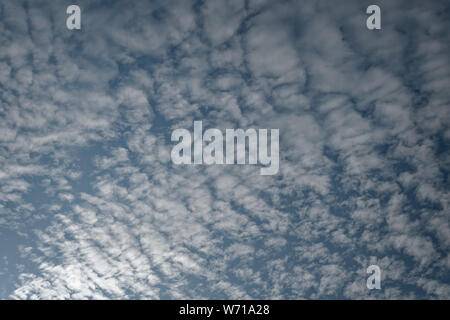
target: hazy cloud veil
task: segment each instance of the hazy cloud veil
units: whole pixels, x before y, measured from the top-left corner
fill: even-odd
[[[153,1],[26,1],[0,0],[0,299],[169,298],[297,299],[304,298],[450,298],[449,142],[450,62],[450,3],[446,1],[265,1],[261,0]],[[192,128],[194,120],[202,120],[204,128],[280,128],[280,163],[278,175],[261,176],[257,165],[175,165],[170,161],[171,133],[175,128]],[[382,9],[382,30],[367,30],[365,8],[375,3]],[[78,3],[82,13],[81,31],[66,29],[66,7]],[[382,290],[368,290],[366,268],[373,263],[382,269]]]

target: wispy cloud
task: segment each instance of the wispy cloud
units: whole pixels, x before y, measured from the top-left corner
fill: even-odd
[[[48,1],[4,1],[0,1],[0,230],[0,298],[34,299],[181,298],[450,298],[449,213],[449,76],[449,5],[444,1],[378,1],[383,11],[383,30],[372,32],[365,28],[365,3],[346,1],[337,6],[328,1],[303,2],[297,1],[163,1],[107,2],[82,1],[82,31],[65,29],[65,5]],[[205,128],[280,128],[280,174],[260,177],[257,166],[174,166],[170,160],[170,134],[174,128],[191,128],[194,120],[202,120]],[[366,267],[376,263],[383,271],[383,290],[366,289]]]

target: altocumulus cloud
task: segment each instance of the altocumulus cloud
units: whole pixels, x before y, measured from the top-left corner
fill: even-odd
[[[368,1],[200,1],[77,1],[82,10],[82,30],[66,30],[66,4],[52,1],[20,1],[0,0],[0,299],[216,298],[359,298],[450,298],[449,152],[450,8],[448,1],[376,1],[382,10],[382,30],[370,31],[366,27]],[[194,120],[202,120],[205,128],[280,128],[280,170],[276,176],[260,176],[258,166],[175,166],[170,160],[170,133],[177,128],[191,128]],[[382,291],[366,289],[366,268],[373,263],[382,268]]]

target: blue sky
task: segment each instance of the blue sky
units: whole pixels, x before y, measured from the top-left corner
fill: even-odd
[[[169,1],[0,1],[0,299],[408,299],[450,299],[449,149],[450,7],[449,1]],[[175,165],[170,161],[171,133],[175,128],[192,128],[194,120],[202,120],[204,128],[280,128],[280,173],[261,177],[258,166],[229,165],[203,166]],[[382,30],[367,30],[365,9],[373,3],[381,7]],[[81,7],[81,30],[66,30],[66,8],[73,3]],[[366,268],[373,263],[382,269],[382,290],[368,290]]]

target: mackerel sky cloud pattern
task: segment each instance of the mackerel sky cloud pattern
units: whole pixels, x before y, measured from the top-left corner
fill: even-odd
[[[154,1],[77,1],[82,13],[81,31],[66,29],[66,7],[74,3],[63,1],[0,0],[0,299],[382,299],[450,299],[450,182],[450,112],[450,1],[266,1],[262,0]],[[279,173],[271,176],[262,176],[258,165],[174,165],[170,158],[172,131],[180,127],[192,130],[194,121],[202,121],[204,128],[279,128]],[[368,30],[366,8],[375,3],[382,9],[382,30]],[[382,269],[382,290],[368,290],[366,268],[374,263]]]

